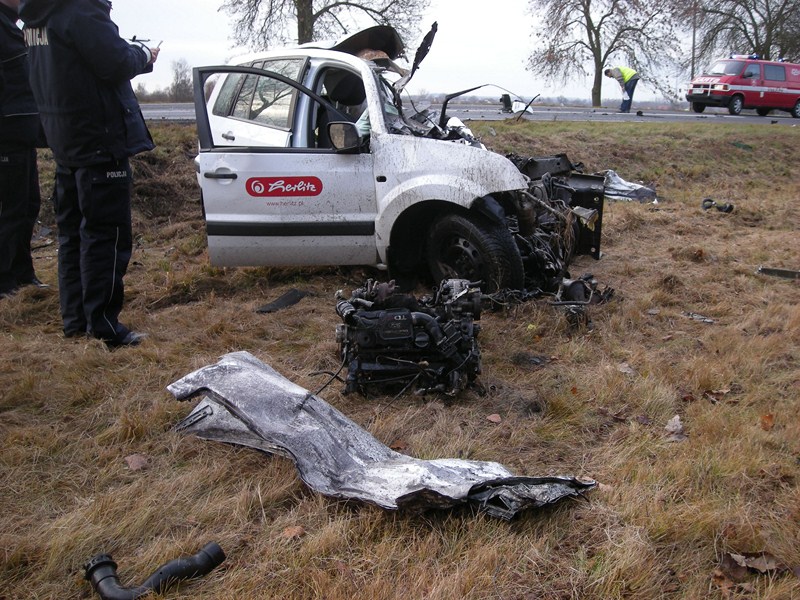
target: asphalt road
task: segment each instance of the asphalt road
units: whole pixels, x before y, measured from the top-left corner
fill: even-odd
[[[644,122],[662,121],[673,122],[693,122],[702,123],[715,122],[761,124],[780,126],[795,126],[800,124],[800,119],[795,119],[787,112],[774,112],[765,117],[761,117],[749,110],[738,116],[731,115],[724,109],[707,108],[703,114],[697,114],[690,111],[642,109],[641,117],[635,113],[621,114],[609,108],[534,106],[520,118],[539,121],[584,121],[617,122],[623,121]],[[464,121],[473,120],[499,120],[516,118],[519,114],[503,113],[499,102],[497,105],[461,104],[451,104],[448,108],[448,115],[457,117]],[[152,121],[195,121],[194,105],[190,103],[170,104],[154,104],[141,104],[145,119]]]

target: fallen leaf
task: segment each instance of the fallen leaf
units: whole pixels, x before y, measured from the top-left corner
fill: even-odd
[[[620,422],[627,422],[627,418],[624,414],[624,409],[619,410],[615,413],[611,413],[607,407],[601,407],[598,409],[598,413],[604,416],[609,417],[614,420]]]
[[[702,397],[707,399],[714,403],[721,401],[730,391],[730,389],[719,389],[717,390],[706,390],[702,392]]]
[[[672,441],[676,442],[683,441],[689,437],[684,433],[684,428],[679,415],[675,415],[672,419],[670,419],[665,427],[665,430],[668,434],[668,441]]]
[[[774,425],[775,418],[773,414],[766,414],[760,416],[760,422],[762,430],[766,431],[770,431],[773,429]]]
[[[747,568],[743,571],[739,570],[740,568],[730,556],[734,555],[726,555],[723,559],[722,565],[712,572],[712,582],[720,589],[723,598],[727,599],[738,598],[743,594],[752,594],[755,590],[755,586],[750,583],[744,582],[740,579],[747,576]]]
[[[635,375],[636,371],[626,362],[624,362],[617,365],[617,370],[624,374],[629,375]]]
[[[485,418],[490,422],[498,424],[502,422],[502,419],[500,415],[495,413],[488,416]]]
[[[784,571],[788,568],[773,555],[767,552],[760,552],[756,553],[729,554],[737,564],[756,571],[761,574],[765,574],[769,572],[780,572]]]
[[[282,533],[282,537],[287,540],[292,539],[298,539],[304,536],[306,533],[305,529],[299,525],[294,526],[290,526],[285,528]]]
[[[725,576],[732,581],[738,583],[746,581],[749,575],[748,569],[744,561],[744,556],[737,554],[729,553],[725,553],[722,558],[720,569]]]
[[[573,386],[570,390],[573,395],[577,395],[578,391],[577,387],[575,386]]]
[[[147,457],[141,454],[134,454],[128,456],[124,459],[128,467],[132,471],[139,471],[145,469],[148,465],[148,461]]]
[[[345,562],[340,560],[334,562],[335,566],[340,575],[347,577],[352,577],[353,573],[352,568]]]
[[[695,402],[696,400],[695,396],[690,392],[686,392],[681,394],[681,400],[685,402]]]
[[[713,584],[717,586],[720,590],[723,598],[727,600],[731,598],[731,594],[737,585],[727,577],[723,571],[719,569],[715,569],[712,573],[711,579]]]

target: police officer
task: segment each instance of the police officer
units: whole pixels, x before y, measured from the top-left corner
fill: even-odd
[[[110,17],[111,3],[107,0],[22,0],[20,12],[31,63],[31,85],[38,104],[46,136],[57,165],[55,204],[59,241],[58,273],[61,311],[65,336],[89,335],[102,340],[110,347],[137,345],[147,335],[130,330],[117,320],[123,304],[123,280],[132,252],[131,210],[130,201],[132,179],[129,157],[155,148],[130,84],[131,78],[151,70],[159,49],[125,42]]]
[[[618,66],[604,71],[605,76],[616,79],[620,85],[623,95],[623,99],[619,111],[621,113],[629,113],[631,108],[634,92],[639,79],[637,72],[633,69],[625,66]]]
[[[22,31],[17,27],[19,0],[0,0],[0,298],[10,295],[20,286],[31,285],[46,287],[35,275],[31,254],[31,236],[40,210],[40,195],[36,157],[36,150],[40,129],[38,112],[28,81],[28,59]]]

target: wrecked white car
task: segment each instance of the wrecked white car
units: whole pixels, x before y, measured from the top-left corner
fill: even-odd
[[[403,90],[431,46],[436,29],[435,24],[418,51],[410,71],[394,62],[403,54],[403,43],[392,27],[372,27],[337,43],[317,43],[252,55],[236,66],[194,68],[194,89],[200,150],[196,164],[207,226],[209,257],[218,266],[366,265],[389,270],[391,276],[405,282],[427,274],[435,282],[454,277],[480,283],[485,292],[508,288],[555,292],[561,288],[572,256],[585,253],[599,259],[603,201],[603,178],[579,174],[565,156],[507,158],[485,148],[459,120],[447,118],[447,102],[470,89],[449,96],[439,113],[416,107]]]

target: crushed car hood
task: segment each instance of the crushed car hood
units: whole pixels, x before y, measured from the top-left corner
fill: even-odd
[[[246,351],[226,354],[217,363],[190,373],[167,387],[177,400],[186,400],[205,393],[202,399],[175,428],[205,439],[241,445],[293,458],[303,482],[319,493],[337,498],[363,500],[387,509],[441,508],[470,503],[494,516],[509,519],[523,509],[547,505],[568,497],[576,497],[595,487],[597,482],[569,477],[516,477],[500,463],[453,459],[421,460],[393,451],[319,397],[290,381]]]

